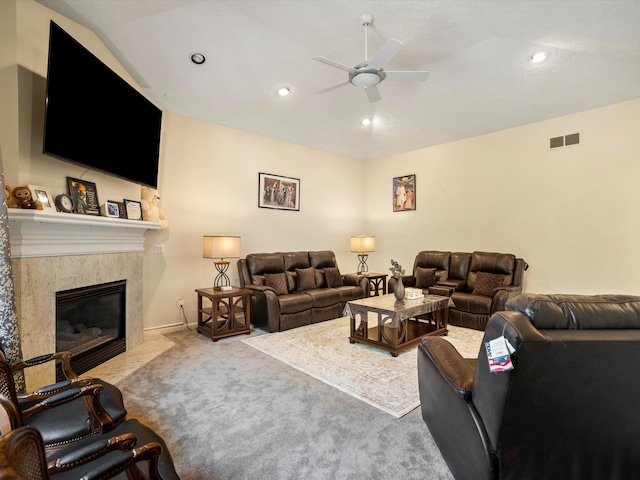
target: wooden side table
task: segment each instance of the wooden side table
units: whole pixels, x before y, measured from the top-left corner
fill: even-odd
[[[250,308],[251,290],[234,287],[229,291],[215,291],[211,288],[196,289],[198,297],[198,320],[197,331],[211,337],[214,342],[220,338],[240,334],[250,334]],[[203,299],[209,299],[208,305],[203,305]]]
[[[386,279],[388,275],[386,274],[365,272],[363,273],[354,273],[350,275],[355,275],[364,276],[369,279],[370,283],[370,291],[373,296],[379,296],[381,290],[383,295],[387,294],[387,284]]]

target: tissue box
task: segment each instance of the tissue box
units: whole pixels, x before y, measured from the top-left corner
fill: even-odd
[[[408,299],[416,299],[424,297],[424,293],[423,293],[422,289],[414,288],[410,288],[410,287],[405,289],[405,298]]]

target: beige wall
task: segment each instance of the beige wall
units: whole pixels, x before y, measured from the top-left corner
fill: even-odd
[[[369,256],[369,270],[387,273],[391,257],[410,270],[416,252],[425,249],[505,251],[518,254],[531,265],[525,280],[526,291],[592,293],[600,292],[639,293],[636,207],[639,199],[640,140],[634,128],[640,115],[640,99],[552,120],[373,161],[365,162],[171,114],[164,113],[159,184],[162,206],[170,223],[168,230],[148,232],[144,257],[144,326],[149,330],[181,323],[175,301],[183,297],[189,322],[195,321],[195,289],[211,284],[215,272],[211,261],[201,258],[201,236],[223,233],[242,236],[242,253],[288,250],[334,249],[342,271],[354,271],[357,257],[349,252],[349,235],[370,234],[377,236],[376,251]],[[79,176],[97,183],[100,199],[138,198],[138,186],[46,157],[40,153],[49,18],[57,22],[127,80],[132,80],[93,33],[29,0],[0,3],[0,24],[18,32],[7,36],[3,27],[0,49],[0,104],[11,106],[9,120],[3,115],[0,132],[7,182],[37,183],[49,186],[54,195],[66,190],[66,176]],[[258,172],[292,176],[301,180],[301,212],[258,209]],[[417,211],[392,213],[391,204],[393,176],[417,174]],[[581,132],[584,144],[549,152],[548,137]],[[152,253],[154,244],[165,246],[165,255]],[[229,272],[233,283],[238,282],[235,262]],[[17,5],[11,22],[4,17]]]
[[[640,118],[640,99],[383,159],[367,164],[367,209],[368,233],[379,236],[378,248],[368,262],[377,270],[385,270],[391,257],[410,270],[416,252],[425,249],[437,249],[466,251],[483,250],[516,253],[531,265],[525,276],[525,290],[538,293],[640,293],[640,278],[637,273],[640,257],[639,243],[640,225],[636,211],[640,200],[640,138],[636,129]],[[392,177],[413,173],[417,175],[417,210],[410,212],[391,212]],[[548,138],[575,132],[581,132],[582,145],[548,150]]]

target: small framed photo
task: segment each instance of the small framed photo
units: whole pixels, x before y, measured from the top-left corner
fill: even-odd
[[[102,214],[105,216],[115,218],[120,218],[120,215],[119,206],[115,203],[108,201],[102,206]]]
[[[107,201],[112,204],[116,204],[118,207],[119,214],[119,218],[121,218],[126,219],[127,217],[126,208],[124,202],[120,202],[109,200]]]
[[[56,211],[54,202],[50,192],[47,187],[32,185],[28,185],[29,190],[31,191],[32,199],[40,203],[43,207],[43,211],[50,212],[54,212]]]
[[[74,213],[100,216],[101,214],[96,185],[95,183],[84,180],[76,179],[71,177],[67,177],[69,192],[74,204]]]
[[[124,199],[124,204],[126,210],[127,218],[133,220],[142,220],[142,215],[141,202],[132,200]]]
[[[393,212],[416,210],[416,192],[415,188],[416,184],[416,174],[412,174],[393,178]]]
[[[300,211],[300,180],[295,178],[287,177],[264,173],[259,173],[259,207],[264,208]]]

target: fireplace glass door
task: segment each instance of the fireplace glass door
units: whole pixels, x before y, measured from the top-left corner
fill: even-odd
[[[126,350],[126,337],[125,333],[126,317],[126,280],[125,280],[64,291],[56,293],[56,351],[69,351],[73,354],[71,362],[73,369],[79,374],[83,373]],[[57,371],[57,381],[64,379],[59,365]]]

